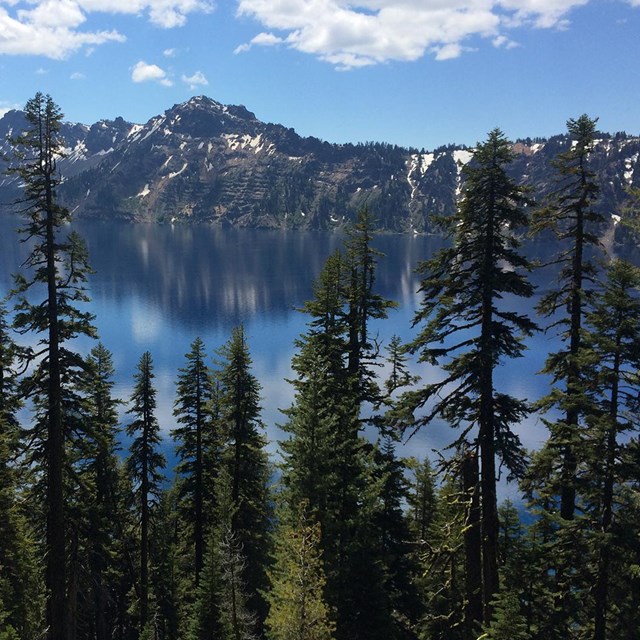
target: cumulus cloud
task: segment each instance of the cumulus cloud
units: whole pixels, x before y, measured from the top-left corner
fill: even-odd
[[[0,2],[0,54],[27,55],[38,55],[56,59],[64,59],[81,49],[85,49],[111,42],[123,42],[127,38],[116,30],[89,31],[84,28],[87,18],[91,13],[140,15],[145,17],[156,26],[167,29],[184,25],[190,14],[197,12],[210,12],[214,9],[213,0],[6,0]]]
[[[253,45],[270,46],[274,46],[285,42],[282,38],[272,33],[261,32],[257,35],[248,43],[243,44],[237,47],[234,52],[236,54],[245,52],[250,50]]]
[[[191,90],[195,89],[199,86],[204,86],[208,85],[208,80],[201,71],[197,71],[190,76],[186,76],[184,73],[181,77],[182,82],[188,85]]]
[[[175,57],[177,52],[175,48],[168,48],[163,51],[163,55],[166,57],[171,58]]]
[[[85,74],[84,74],[80,72],[75,72],[70,75],[70,79],[73,80],[83,80],[86,78]]]
[[[164,86],[170,87],[174,84],[172,82],[167,76],[166,72],[158,66],[154,64],[149,64],[144,61],[139,61],[133,66],[131,78],[134,83],[157,82]]]
[[[413,61],[430,52],[438,60],[452,59],[474,48],[468,45],[473,38],[489,39],[495,46],[511,48],[518,45],[507,34],[509,30],[517,28],[567,28],[569,12],[591,0],[238,0],[238,15],[255,19],[268,29],[236,48],[236,53],[245,52],[255,45],[268,46],[282,43],[291,48],[313,55],[343,70],[392,61]],[[624,0],[631,4],[640,5],[640,0]]]

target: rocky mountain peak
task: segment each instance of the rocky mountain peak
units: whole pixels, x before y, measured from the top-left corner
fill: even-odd
[[[434,216],[452,213],[462,192],[465,165],[472,159],[473,151],[453,144],[422,152],[384,143],[332,144],[313,138],[304,138],[282,125],[264,123],[242,105],[224,105],[202,94],[175,105],[143,124],[130,124],[121,118],[100,121],[90,126],[65,123],[62,133],[68,147],[59,167],[66,179],[58,194],[78,216],[156,221],[187,222],[193,221],[256,227],[334,229],[353,217],[358,208],[368,206],[382,229],[414,233],[432,231]],[[601,183],[601,197],[597,205],[616,225],[629,199],[629,187],[640,187],[640,137],[604,135],[592,152],[592,166]],[[531,185],[542,198],[555,182],[552,159],[572,143],[565,134],[546,139],[522,139],[514,145],[516,157],[509,170],[521,183]],[[10,154],[7,134],[15,136],[24,125],[23,113],[13,110],[0,119],[0,150]],[[16,177],[0,177],[0,203],[15,200],[20,188]]]

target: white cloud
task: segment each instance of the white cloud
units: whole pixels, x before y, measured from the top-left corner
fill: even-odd
[[[173,85],[172,81],[167,76],[166,72],[158,66],[154,64],[149,64],[144,61],[139,61],[133,66],[131,78],[134,83],[153,82],[157,82],[165,86],[169,87]]]
[[[189,14],[199,12],[207,13],[213,11],[214,5],[211,0],[74,0],[87,12],[101,12],[118,14],[147,15],[150,21],[157,26],[165,28],[171,28],[184,25]]]
[[[171,58],[175,57],[177,52],[175,48],[168,48],[163,51],[163,56]]]
[[[238,46],[233,53],[237,54],[249,51],[253,45],[268,46],[274,46],[285,42],[282,38],[272,33],[263,32],[256,35],[250,42]]]
[[[518,43],[510,39],[504,35],[500,35],[493,39],[492,43],[494,47],[499,48],[513,49],[519,46]]]
[[[587,4],[590,0],[238,0],[238,15],[255,19],[270,31],[261,32],[249,42],[236,47],[236,53],[247,51],[254,45],[270,46],[280,43],[299,51],[313,55],[342,69],[365,66],[394,60],[403,61],[415,60],[430,52],[439,60],[452,59],[474,48],[467,45],[472,38],[489,38],[495,46],[510,48],[518,45],[504,33],[513,28],[567,28],[567,17],[574,8]],[[625,0],[631,4],[640,5],[640,0]]]
[[[198,12],[211,12],[214,7],[212,0],[0,0],[0,54],[19,55],[38,55],[56,59],[64,59],[81,49],[85,49],[109,42],[122,42],[126,40],[125,36],[115,30],[90,31],[83,28],[90,13],[144,15],[154,25],[163,28],[171,28],[185,25],[190,14]]]
[[[70,75],[70,79],[73,80],[83,80],[86,78],[85,74],[84,74],[80,72],[75,72]]]
[[[181,80],[188,85],[191,90],[195,89],[199,86],[204,86],[208,85],[208,81],[202,72],[196,71],[192,76],[181,75]]]

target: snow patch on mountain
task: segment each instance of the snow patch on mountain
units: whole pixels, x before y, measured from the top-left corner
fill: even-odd
[[[636,153],[631,157],[625,160],[624,166],[625,170],[623,175],[624,179],[627,184],[631,184],[633,180],[634,173],[638,160],[640,154]]]

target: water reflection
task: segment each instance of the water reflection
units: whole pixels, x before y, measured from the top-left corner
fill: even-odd
[[[276,425],[284,419],[278,410],[291,404],[291,388],[284,379],[292,375],[290,367],[294,340],[305,328],[305,316],[295,311],[312,295],[312,284],[328,255],[341,246],[341,236],[331,233],[225,229],[206,226],[157,226],[80,222],[74,225],[88,243],[91,263],[96,272],[90,279],[91,309],[96,315],[101,339],[114,354],[118,395],[126,400],[131,394],[134,369],[141,353],[147,349],[154,355],[160,422],[166,432],[174,426],[172,415],[176,374],[194,337],[201,336],[211,353],[228,339],[232,327],[241,322],[245,324],[254,361],[254,369],[263,386],[263,414],[273,450],[281,433]],[[435,237],[387,235],[376,238],[376,247],[386,255],[379,265],[377,285],[379,293],[398,302],[400,307],[390,314],[390,319],[374,328],[385,342],[395,333],[407,341],[416,335],[410,324],[419,303],[415,266],[443,244]],[[539,333],[529,340],[526,357],[506,364],[496,375],[502,391],[533,400],[545,392],[547,381],[534,373],[540,370],[548,352],[557,347],[554,334]],[[4,295],[13,284],[9,275],[18,270],[28,248],[20,243],[14,231],[19,222],[14,218],[0,217],[0,295]],[[405,453],[419,456],[449,444],[453,435],[445,424],[435,424],[406,444]],[[526,447],[537,448],[546,435],[536,415],[518,428]],[[556,251],[551,241],[540,241],[529,246],[530,254],[544,262]],[[535,277],[542,290],[549,286],[550,273],[538,272]],[[434,370],[417,364],[414,370],[426,380],[434,375]],[[520,311],[533,313],[535,300],[517,301]],[[80,348],[87,350],[90,343],[81,343]]]

